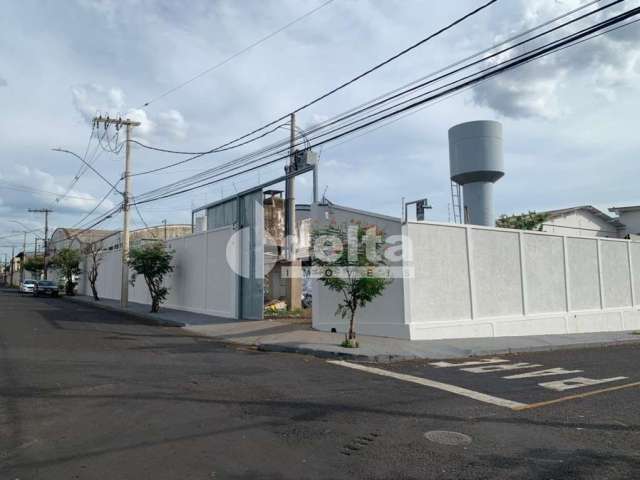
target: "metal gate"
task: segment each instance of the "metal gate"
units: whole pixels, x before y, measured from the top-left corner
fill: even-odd
[[[263,201],[263,193],[261,189],[256,191],[240,196],[238,205],[239,209],[238,223],[241,233],[241,252],[240,257],[241,267],[240,286],[239,319],[262,319],[264,310],[264,228]]]

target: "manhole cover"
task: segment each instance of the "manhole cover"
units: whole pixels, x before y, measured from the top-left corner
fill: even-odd
[[[469,445],[472,441],[471,437],[467,435],[461,433],[449,431],[429,431],[424,434],[425,438],[433,442],[445,445]]]

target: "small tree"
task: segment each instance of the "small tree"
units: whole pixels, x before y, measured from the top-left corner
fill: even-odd
[[[173,257],[173,252],[166,249],[165,245],[161,242],[154,242],[140,247],[132,248],[129,253],[128,265],[135,271],[131,276],[131,284],[135,285],[136,275],[142,275],[147,285],[152,300],[151,309],[152,313],[158,312],[161,304],[166,298],[169,290],[163,286],[163,279],[166,274],[173,271],[173,266],[170,264]]]
[[[44,268],[44,261],[43,257],[39,256],[29,257],[24,261],[24,270],[31,272],[34,276],[39,277],[42,272]]]
[[[91,287],[94,300],[98,301],[100,300],[98,294],[96,284],[99,271],[99,267],[103,259],[103,256],[101,246],[97,243],[90,243],[85,250],[85,254],[91,262],[87,272],[87,277]]]
[[[79,264],[80,264],[80,254],[77,250],[69,248],[63,248],[54,256],[51,262],[51,266],[59,270],[65,279],[65,293],[70,296],[74,294],[74,286],[75,284],[73,280],[74,275],[78,275],[81,271]]]
[[[355,327],[355,316],[358,309],[364,307],[376,297],[381,295],[390,282],[389,275],[378,272],[376,267],[385,267],[387,264],[383,257],[384,243],[384,233],[374,226],[366,228],[356,222],[350,225],[333,225],[313,231],[313,265],[320,268],[321,275],[319,279],[326,288],[341,294],[343,300],[338,303],[336,313],[344,319],[349,318],[349,326],[343,346],[351,348],[357,347]]]
[[[542,225],[548,218],[548,213],[537,213],[534,211],[530,211],[527,213],[509,216],[505,215],[501,215],[496,221],[496,227],[505,228],[525,230],[535,230],[542,231]]]

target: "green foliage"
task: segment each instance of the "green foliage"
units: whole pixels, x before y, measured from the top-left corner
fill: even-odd
[[[140,247],[130,249],[128,263],[130,267],[134,270],[131,277],[131,284],[134,285],[138,274],[143,276],[149,290],[152,301],[151,310],[152,313],[158,312],[161,304],[166,298],[168,294],[168,289],[163,286],[163,280],[165,275],[173,271],[173,267],[171,264],[174,252],[166,249],[165,245],[161,242],[154,242]]]
[[[346,348],[357,348],[359,347],[359,343],[356,340],[352,339],[346,339],[341,343],[341,347]]]
[[[496,221],[496,227],[503,228],[526,230],[535,230],[542,231],[542,225],[548,218],[548,214],[544,213],[537,213],[534,211],[530,211],[526,213],[508,216],[506,215],[501,215]]]
[[[79,266],[80,260],[80,253],[76,250],[68,248],[62,248],[52,259],[50,265],[54,268],[60,271],[60,272],[65,279],[65,291],[66,295],[74,295],[74,287],[73,276],[78,275],[81,271]]]
[[[24,262],[24,269],[35,274],[39,274],[43,271],[44,267],[44,259],[40,255],[36,257],[28,257]]]
[[[334,224],[314,231],[312,235],[314,250],[313,266],[321,267],[322,275],[319,279],[326,288],[341,294],[343,300],[338,303],[336,313],[344,319],[349,319],[349,329],[345,342],[353,346],[356,335],[354,326],[356,309],[364,307],[376,297],[381,295],[390,282],[387,274],[383,276],[374,268],[387,266],[383,257],[384,249],[384,233],[375,226],[364,226],[358,223],[338,225]],[[324,258],[318,258],[318,249],[324,250]]]
[[[284,309],[286,310],[278,310],[264,309],[264,317],[269,318],[298,318],[303,316],[303,310],[297,308],[292,310]]]

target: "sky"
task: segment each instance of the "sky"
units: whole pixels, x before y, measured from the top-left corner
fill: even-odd
[[[194,0],[186,3],[167,0],[70,0],[63,2],[29,0],[4,3],[0,28],[0,256],[22,246],[22,230],[37,230],[27,236],[31,250],[34,234],[42,237],[43,216],[27,209],[51,207],[50,228],[73,226],[95,207],[111,187],[89,170],[68,190],[81,164],[76,157],[51,150],[59,147],[87,156],[108,180],[117,181],[123,169],[123,153],[104,152],[91,136],[91,118],[99,113],[120,114],[142,122],[134,137],[153,146],[194,152],[212,148],[280,116],[390,56],[486,2],[475,0],[336,0],[254,48],[178,90],[143,107],[145,103],[199,73],[323,3],[319,0]],[[335,203],[400,217],[402,200],[427,197],[433,206],[426,218],[448,222],[450,198],[447,129],[458,123],[474,120],[498,120],[504,125],[505,176],[494,187],[497,215],[591,204],[602,207],[640,204],[636,183],[639,143],[637,113],[640,109],[640,23],[556,54],[489,81],[368,134],[323,148],[320,153],[320,190]],[[496,4],[440,36],[298,115],[298,123],[303,129],[588,2],[576,0],[499,0]],[[162,223],[190,223],[191,209],[283,174],[281,163],[229,181],[171,199],[144,205],[132,215],[133,228]],[[248,148],[207,156],[157,174],[133,177],[134,196],[250,152]],[[184,158],[134,147],[131,154],[134,172],[158,167]],[[298,202],[311,201],[311,180],[307,174],[296,179]],[[638,6],[639,0],[627,0],[599,18]],[[96,216],[120,202],[116,192],[96,212]],[[101,228],[121,229],[120,215],[102,224]],[[279,130],[269,141],[287,138],[287,133]]]

